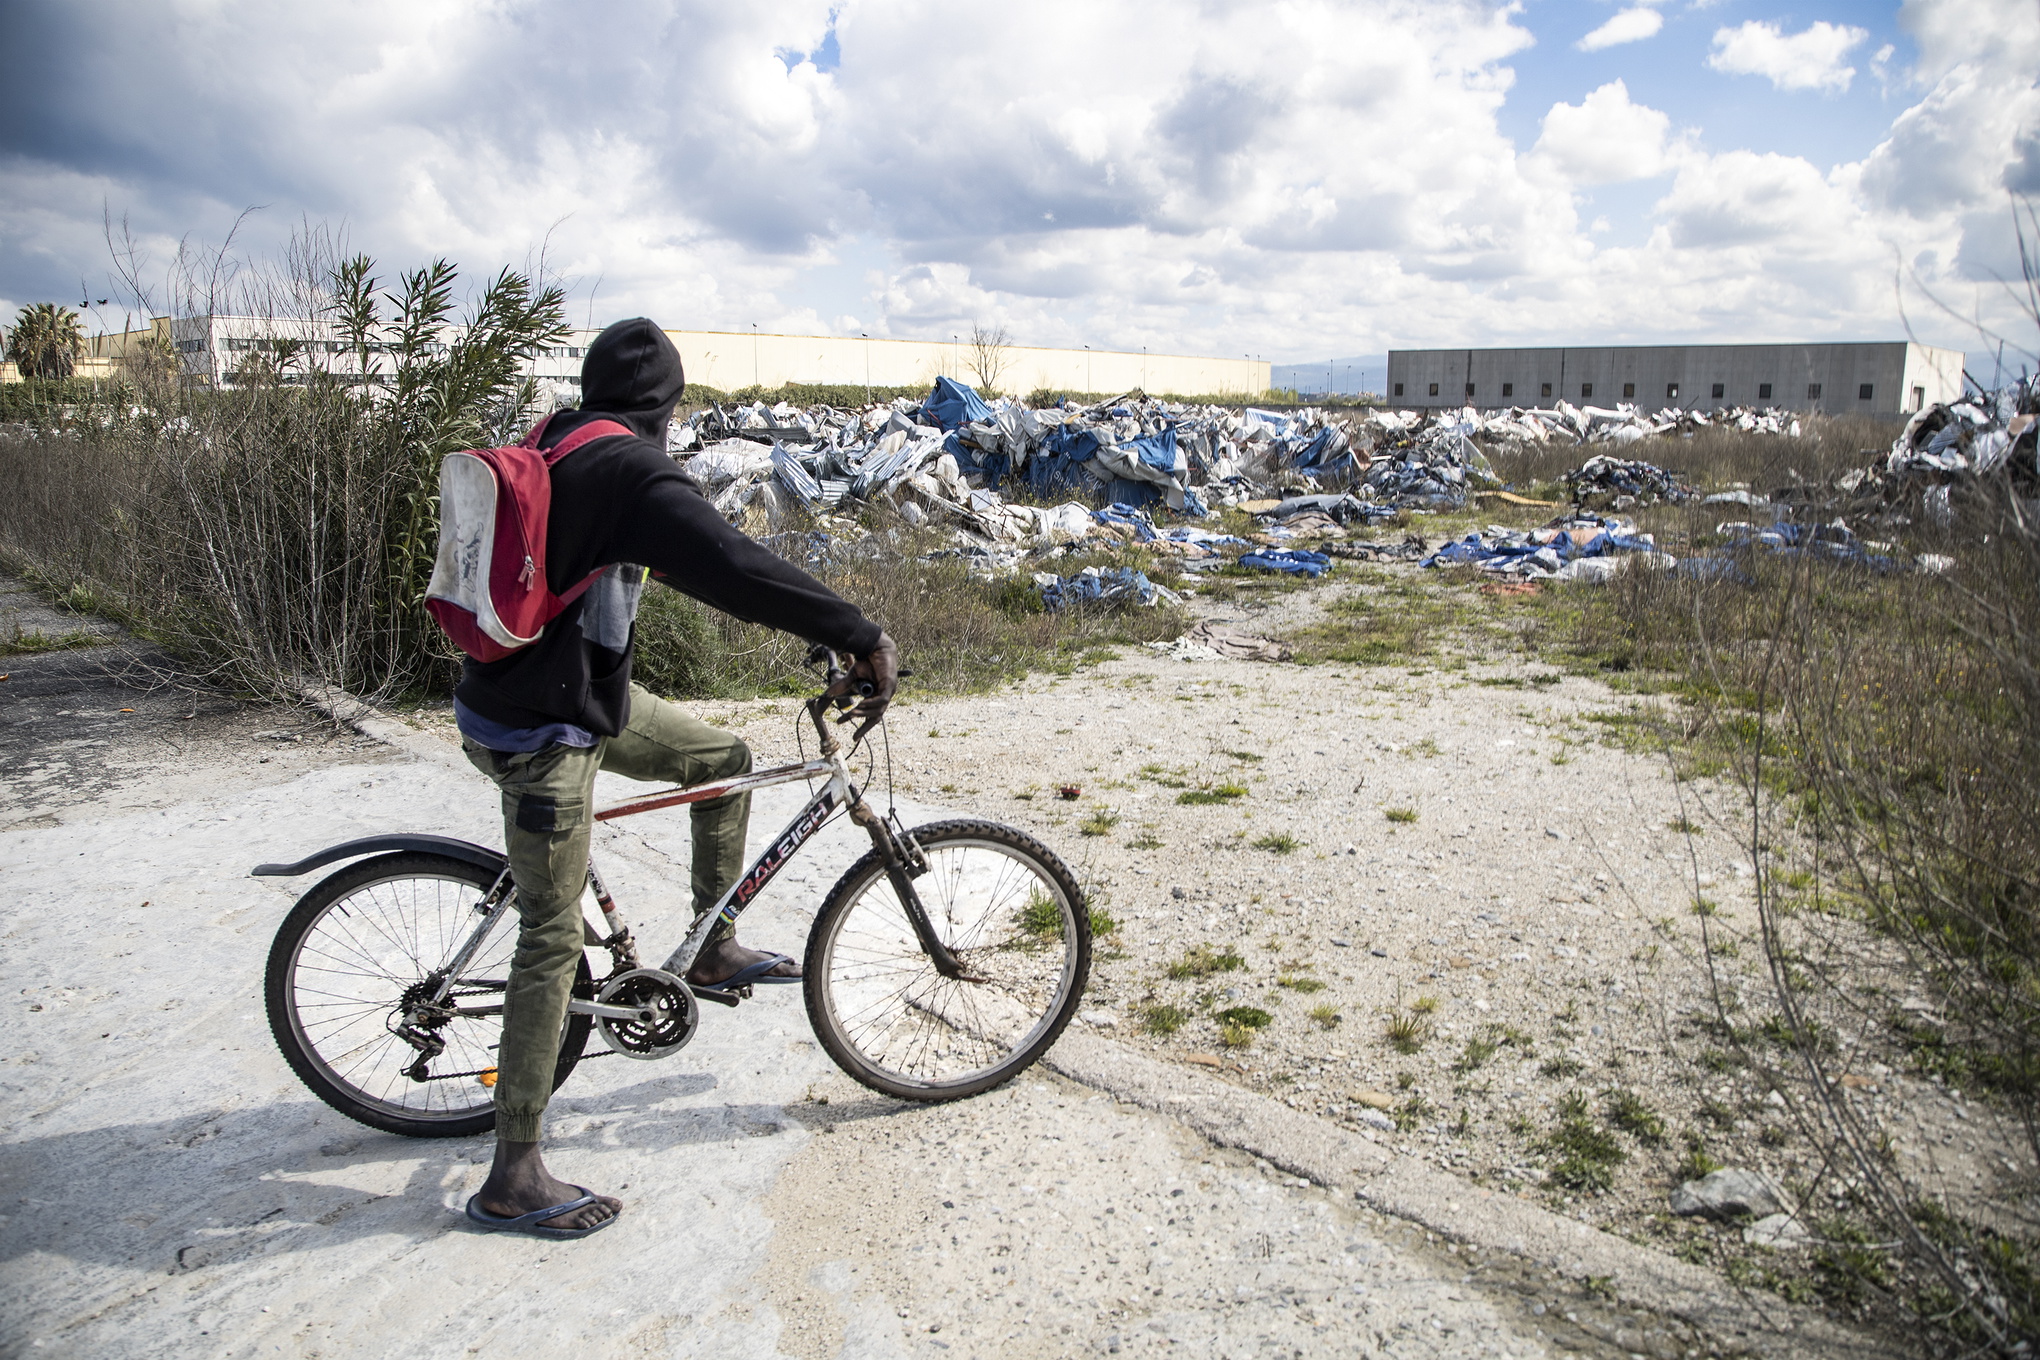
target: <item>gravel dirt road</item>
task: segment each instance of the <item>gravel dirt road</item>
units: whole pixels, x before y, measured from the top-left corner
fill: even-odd
[[[1543,1355],[1558,1333],[1593,1352],[1607,1347],[1561,1315],[1592,1302],[1557,1278],[1474,1265],[1438,1241],[1189,1133],[1173,1121],[1044,1073],[982,1099],[928,1110],[873,1098],[838,1075],[813,1042],[792,988],[708,1017],[694,1045],[664,1065],[588,1062],[555,1101],[549,1149],[559,1170],[629,1201],[619,1227],[585,1243],[548,1243],[470,1233],[458,1210],[482,1177],[487,1140],[404,1141],[351,1124],[312,1099],[281,1063],[262,1020],[259,977],[270,936],[301,884],[247,878],[246,867],[375,830],[410,827],[493,841],[493,795],[450,751],[396,751],[316,722],[166,690],[144,695],[94,671],[85,649],[12,659],[4,756],[39,777],[9,780],[0,798],[0,951],[11,1041],[0,1058],[0,1353],[24,1356],[555,1355],[576,1344],[602,1355]],[[678,934],[685,821],[608,830],[598,848],[619,896],[652,940]],[[797,947],[811,906],[853,849],[839,834],[746,919],[746,937],[768,947]],[[753,826],[770,833],[793,800],[766,796]]]

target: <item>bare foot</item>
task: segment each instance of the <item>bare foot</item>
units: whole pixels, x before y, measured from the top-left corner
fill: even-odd
[[[687,981],[702,986],[718,985],[743,969],[771,957],[769,952],[756,950],[738,944],[733,936],[707,945],[687,974]],[[781,963],[769,972],[772,977],[797,978],[801,976],[800,966],[789,961]]]
[[[476,1197],[480,1207],[496,1217],[515,1217],[552,1206],[580,1199],[581,1190],[552,1176],[544,1165],[536,1142],[511,1142],[498,1139],[490,1175]],[[542,1221],[542,1226],[567,1229],[586,1228],[614,1217],[621,1211],[621,1200],[600,1195],[592,1205]]]

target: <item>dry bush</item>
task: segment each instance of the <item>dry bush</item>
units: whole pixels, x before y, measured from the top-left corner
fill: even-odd
[[[444,453],[508,438],[527,422],[534,394],[523,361],[563,331],[562,295],[506,269],[478,290],[459,333],[445,332],[455,310],[455,270],[440,260],[381,290],[366,258],[341,259],[332,238],[314,230],[297,239],[281,269],[235,266],[221,254],[178,263],[171,280],[179,311],[260,317],[272,347],[261,372],[249,363],[233,391],[169,376],[41,405],[0,437],[0,550],[17,567],[61,591],[82,584],[107,607],[184,658],[201,678],[238,690],[289,698],[308,686],[334,686],[368,698],[445,685],[456,657],[421,606],[437,540],[436,468]],[[363,370],[387,369],[381,389],[350,382],[301,341],[313,320],[332,317]]]

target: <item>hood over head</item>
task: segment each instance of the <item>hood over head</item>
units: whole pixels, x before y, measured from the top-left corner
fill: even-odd
[[[651,320],[640,317],[613,323],[603,330],[587,350],[582,370],[582,410],[613,416],[642,436],[663,445],[667,423],[686,386],[679,353],[664,332]]]

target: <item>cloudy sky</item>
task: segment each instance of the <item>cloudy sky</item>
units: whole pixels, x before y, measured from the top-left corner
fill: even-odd
[[[986,6],[907,0],[618,0],[570,5],[523,0],[364,0],[337,6],[202,0],[0,0],[0,320],[28,301],[112,298],[104,320],[121,324],[101,222],[126,217],[160,276],[180,240],[217,245],[246,207],[241,247],[272,252],[302,219],[332,223],[391,270],[443,254],[474,272],[544,256],[574,292],[576,324],[644,312],[673,327],[938,336],[996,321],[1020,341],[1304,360],[1421,345],[1883,338],[1905,334],[1978,352],[1989,347],[1966,316],[2034,347],[1998,279],[2019,277],[2010,195],[2040,192],[2040,0],[1526,0],[1515,4],[1049,0]]]

